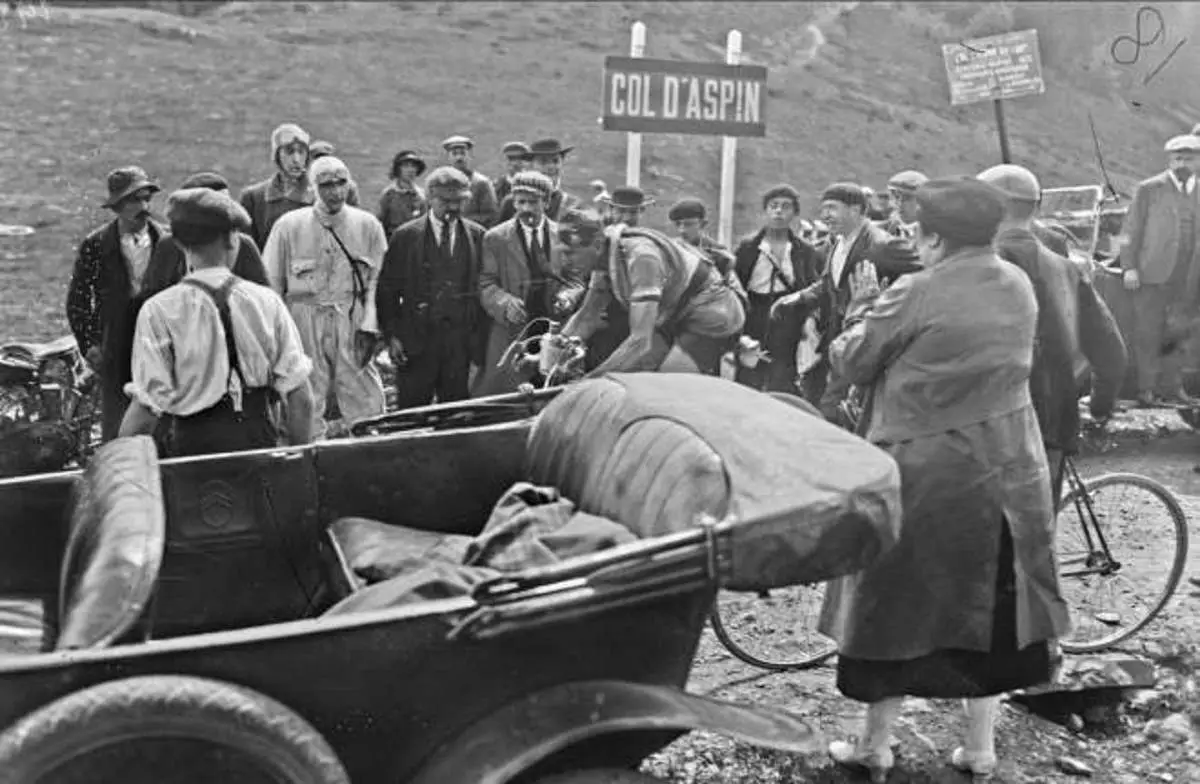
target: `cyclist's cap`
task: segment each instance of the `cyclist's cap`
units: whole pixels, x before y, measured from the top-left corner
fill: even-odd
[[[894,175],[888,180],[887,187],[890,189],[906,193],[914,193],[922,185],[928,181],[928,177],[919,171],[911,170],[905,170]]]
[[[166,214],[168,220],[173,227],[211,228],[223,231],[249,230],[252,221],[246,210],[226,192],[218,191],[205,187],[180,189],[169,196]]]
[[[574,235],[580,240],[581,244],[589,244],[604,230],[604,223],[599,213],[590,209],[571,209],[562,216],[559,222],[560,233]]]
[[[690,219],[698,219],[702,220],[706,219],[706,208],[701,200],[693,198],[686,198],[678,201],[672,205],[668,212],[668,220],[672,222],[680,221]]]
[[[1009,199],[1037,203],[1041,197],[1040,183],[1032,172],[1024,167],[1011,164],[1001,164],[992,167],[980,173],[977,178],[982,181],[994,186],[1004,193]]]

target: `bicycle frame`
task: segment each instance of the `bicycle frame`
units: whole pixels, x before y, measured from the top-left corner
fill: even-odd
[[[1061,458],[1060,469],[1064,474],[1069,491],[1068,495],[1072,500],[1078,515],[1088,551],[1085,561],[1087,568],[1077,571],[1063,571],[1060,577],[1073,577],[1089,575],[1109,575],[1119,571],[1122,565],[1113,558],[1107,540],[1097,519],[1091,497],[1073,462],[1067,455]]]

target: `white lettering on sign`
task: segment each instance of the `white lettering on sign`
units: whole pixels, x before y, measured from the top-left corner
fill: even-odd
[[[641,74],[642,90],[641,112],[639,116],[646,118],[652,118],[657,117],[656,113],[651,107],[651,74]]]
[[[617,72],[612,75],[611,102],[610,110],[613,115],[620,116],[625,116],[625,101],[621,93],[625,88],[627,80],[624,73]]]
[[[679,103],[680,81],[678,77],[670,75],[664,77],[663,104],[663,117],[666,119],[677,119],[679,112]]]
[[[700,104],[700,90],[698,78],[692,77],[688,83],[688,96],[686,106],[685,118],[689,120],[702,120]]]

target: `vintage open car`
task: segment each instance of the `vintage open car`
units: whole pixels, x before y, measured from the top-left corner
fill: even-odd
[[[788,751],[812,750],[816,736],[804,722],[778,709],[734,704],[687,693],[684,686],[718,586],[752,591],[855,572],[895,542],[899,515],[899,470],[884,452],[798,408],[732,383],[708,377],[635,374],[590,380],[557,392],[479,400],[451,409],[508,413],[489,422],[440,419],[419,429],[290,448],[159,461],[150,437],[120,438],[100,448],[86,470],[0,480],[0,783],[139,782],[413,782],[638,782],[643,758],[697,728]],[[436,556],[446,537],[477,537],[509,487],[521,481],[555,489],[593,519],[611,521],[634,535],[631,542],[487,574],[483,580],[412,580],[406,570],[467,569]]]

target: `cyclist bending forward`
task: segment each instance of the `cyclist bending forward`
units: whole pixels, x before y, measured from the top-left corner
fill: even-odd
[[[598,213],[590,210],[572,210],[562,217],[558,230],[568,268],[589,281],[582,305],[562,329],[561,337],[587,339],[602,326],[605,310],[613,299],[629,313],[629,334],[589,376],[618,371],[649,371],[718,374],[722,355],[735,346],[745,320],[744,306],[728,271],[721,271],[707,256],[652,229],[619,225],[605,228]]]

